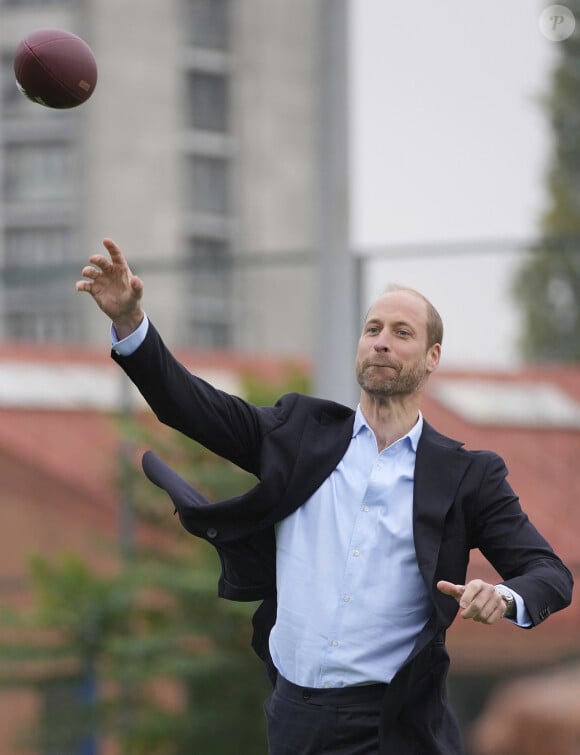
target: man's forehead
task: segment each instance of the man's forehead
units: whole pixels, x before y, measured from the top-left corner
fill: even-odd
[[[381,319],[385,317],[391,318],[419,320],[426,323],[427,315],[427,309],[425,301],[418,295],[411,291],[403,290],[397,290],[395,291],[390,291],[380,296],[371,306],[367,314],[366,321],[376,318]]]

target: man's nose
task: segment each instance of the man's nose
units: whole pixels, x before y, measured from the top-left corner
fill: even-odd
[[[382,331],[374,342],[374,349],[379,352],[389,352],[391,347],[390,342],[390,336]]]

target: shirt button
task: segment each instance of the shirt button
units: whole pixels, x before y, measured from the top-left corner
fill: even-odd
[[[369,507],[367,506],[363,506],[363,510],[364,512],[368,512],[369,511]]]
[[[359,557],[360,555],[360,551],[357,549],[356,548],[353,552],[353,556],[355,557]]]
[[[340,644],[339,643],[337,640],[333,640],[331,644],[333,648],[334,647],[336,647]]]
[[[349,602],[351,598],[350,595],[344,595],[343,597],[343,601],[346,603],[348,603]]]

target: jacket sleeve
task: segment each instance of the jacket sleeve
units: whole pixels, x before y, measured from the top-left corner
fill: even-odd
[[[255,475],[260,476],[260,454],[263,437],[281,421],[282,409],[278,407],[259,408],[237,397],[219,390],[189,372],[168,350],[151,322],[144,341],[132,355],[124,357],[112,351],[111,356],[122,368],[138,389],[159,420],[216,453]]]
[[[572,599],[573,576],[546,540],[538,531],[522,509],[518,498],[507,481],[507,470],[502,459],[493,453],[484,453],[488,460],[483,470],[479,489],[475,498],[476,504],[472,512],[472,545],[478,548],[499,573],[507,586],[512,588],[522,596],[534,626],[543,621],[552,613],[566,607]]]

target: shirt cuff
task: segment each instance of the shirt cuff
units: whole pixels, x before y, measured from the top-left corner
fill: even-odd
[[[532,626],[532,621],[529,613],[521,596],[511,588],[508,588],[504,585],[514,597],[516,610],[516,615],[514,619],[507,619],[517,625],[524,628]]]
[[[142,322],[136,330],[124,339],[119,340],[118,336],[113,324],[111,324],[111,333],[112,349],[117,355],[126,357],[132,355],[144,341],[148,331],[149,321],[145,314]]]

